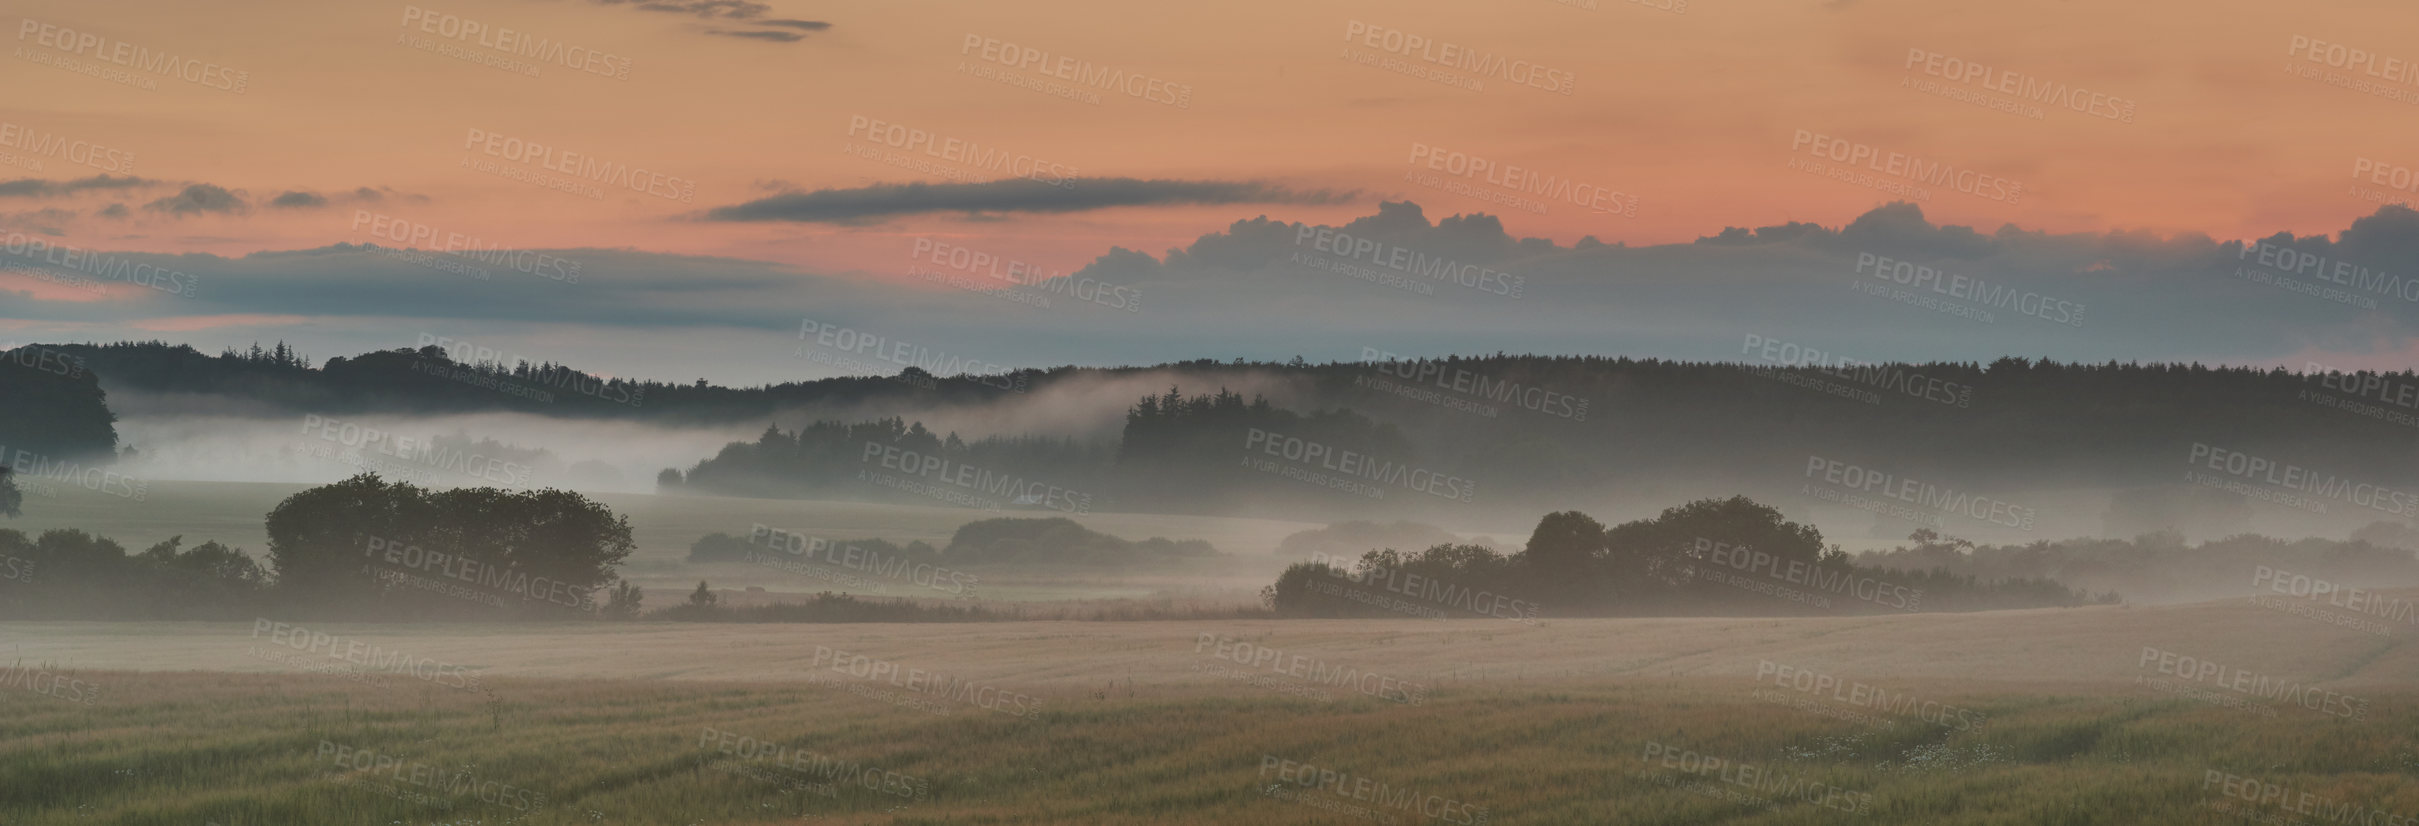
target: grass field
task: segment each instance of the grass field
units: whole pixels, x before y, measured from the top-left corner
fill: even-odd
[[[809,684],[500,679],[477,693],[422,686],[380,689],[332,676],[87,674],[107,686],[92,705],[18,691],[0,693],[0,823],[307,824],[1243,823],[1742,824],[2197,824],[2259,821],[2222,812],[2257,781],[2366,811],[2419,813],[2419,695],[2381,692],[2365,722],[2247,714],[2190,701],[2084,690],[2008,692],[1934,685],[1919,689],[1983,717],[1970,731],[1918,719],[1842,720],[1768,701],[1734,681],[1701,679],[1597,683],[1546,679],[1441,689],[1416,706],[1365,697],[1325,701],[1211,689],[1050,693],[1023,717],[964,707],[938,713]]]
[[[2419,664],[2403,626],[2379,636],[2235,600],[2195,605],[1821,619],[1450,621],[1013,622],[964,625],[464,625],[292,627],[260,624],[14,623],[0,626],[0,648],[17,666],[0,681],[0,823],[252,824],[1313,823],[1893,823],[2041,824],[2396,823],[2419,812]],[[2301,688],[2279,699],[2247,689],[2235,673]],[[2220,664],[2212,679],[2175,655]]]

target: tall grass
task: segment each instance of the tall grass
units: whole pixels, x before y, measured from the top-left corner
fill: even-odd
[[[941,709],[890,704],[829,685],[497,680],[482,694],[405,681],[379,688],[328,676],[86,672],[74,677],[102,688],[95,702],[72,702],[19,687],[0,689],[0,824],[407,824],[1140,823],[1165,824],[1462,823],[1389,804],[1391,794],[1483,809],[1487,824],[2251,824],[2215,809],[2226,799],[2204,781],[2214,769],[2406,816],[2419,812],[2419,695],[2379,693],[2365,722],[2289,712],[2274,717],[2136,694],[1934,687],[1928,696],[1983,712],[1985,724],[1961,731],[1907,718],[1855,723],[1750,698],[1736,683],[1670,681],[1462,683],[1441,687],[1416,706],[1354,696],[1324,702],[1200,685],[1156,686],[1109,682],[1098,690],[1045,694],[1042,713],[1017,718],[962,704]],[[1756,792],[1641,758],[1654,746],[1708,755],[1871,797],[1861,815],[1774,793],[1761,805],[1718,798],[1720,791]],[[1367,799],[1286,784],[1271,766],[1334,771],[1387,790]],[[330,749],[375,753],[429,772],[427,782],[337,765]],[[718,731],[786,747],[806,770],[723,752]],[[499,788],[544,794],[543,807],[517,807]]]

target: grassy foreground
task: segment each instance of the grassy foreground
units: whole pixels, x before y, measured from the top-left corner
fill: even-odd
[[[1966,725],[1711,682],[1654,680],[1445,688],[1412,705],[1348,693],[1327,702],[1228,684],[1140,696],[1114,683],[1084,694],[1046,693],[1022,716],[945,701],[887,701],[846,685],[506,679],[465,690],[404,678],[379,686],[330,675],[84,672],[0,685],[0,823],[267,824],[1257,823],[1636,824],[1960,823],[2019,824],[2391,823],[2368,814],[2419,815],[2419,694],[2370,692],[2367,718],[2356,722],[2291,706],[2246,710],[2196,701],[2009,686],[1917,688],[1923,700],[1967,710]]]

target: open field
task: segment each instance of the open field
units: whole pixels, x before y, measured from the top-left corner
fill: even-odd
[[[309,629],[463,666],[474,674],[518,678],[622,678],[776,681],[830,677],[809,667],[817,646],[856,652],[976,680],[1058,690],[1096,688],[1110,677],[1144,687],[1215,681],[1197,669],[1213,659],[1194,650],[1205,633],[1442,685],[1544,679],[1746,678],[1766,659],[1864,679],[1961,680],[1986,684],[2048,681],[2090,688],[2126,684],[2145,674],[2137,659],[2145,646],[2213,659],[2256,672],[2336,686],[2419,686],[2419,627],[2405,623],[2382,637],[2232,600],[2184,605],[1818,618],[1548,619],[1533,626],[1504,620],[1288,620],[856,624],[559,623],[555,624],[309,624]],[[252,623],[127,623],[0,623],[0,655],[96,670],[290,671],[246,652],[267,645]]]
[[[16,674],[0,693],[0,823],[255,824],[346,823],[702,824],[841,823],[1885,823],[2194,824],[2263,822],[2227,810],[2269,783],[2291,788],[2285,823],[2403,823],[2328,814],[2419,814],[2419,661],[2402,626],[2381,637],[2235,601],[2180,606],[1826,619],[1560,620],[1536,626],[1470,620],[787,626],[754,625],[334,626],[306,629],[215,624],[23,623],[0,626]],[[2311,687],[2312,703],[2264,699],[2145,660],[2145,646]],[[1256,659],[1239,640],[1371,678],[1335,684]],[[376,670],[342,654],[354,641],[422,663],[420,671]],[[1781,665],[1838,681],[1815,689]],[[296,650],[313,631],[334,635],[323,648]]]
[[[1061,823],[1457,823],[1625,823],[2225,823],[2247,776],[2361,811],[2419,812],[2419,659],[2406,624],[2374,635],[2236,600],[2180,606],[1842,618],[1451,621],[1018,622],[951,625],[334,625],[15,623],[0,626],[0,648],[18,669],[0,684],[0,823]],[[2300,690],[2281,699],[2173,663],[2170,652]],[[2294,822],[2401,822],[2318,818],[2305,808]],[[1340,772],[1357,779],[1320,785],[1318,771]]]

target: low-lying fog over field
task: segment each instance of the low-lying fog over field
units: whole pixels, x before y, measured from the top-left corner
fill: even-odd
[[[2391,826],[2419,820],[2419,159],[2397,147],[2419,95],[2418,8],[2219,4],[1436,0],[1384,4],[812,3],[801,0],[463,0],[402,4],[21,0],[0,11],[0,332],[0,826],[1047,824]]]

